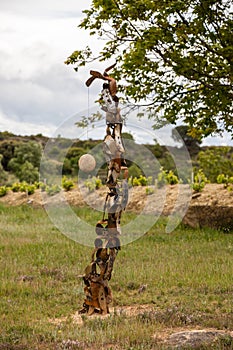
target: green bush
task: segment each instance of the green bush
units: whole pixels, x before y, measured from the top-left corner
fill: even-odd
[[[170,170],[166,175],[166,179],[168,184],[173,185],[179,183],[179,181],[178,177],[174,174],[172,170]]]
[[[10,188],[13,192],[24,192],[30,195],[34,193],[37,187],[37,183],[33,184],[28,184],[28,183],[24,181],[25,182],[17,182],[13,184]]]
[[[70,191],[74,186],[74,182],[70,179],[69,179],[65,176],[63,176],[62,179],[62,188],[66,191]]]
[[[42,182],[39,183],[39,188],[42,192],[46,191],[46,187],[47,187],[46,183]]]
[[[218,184],[222,184],[226,185],[223,187],[227,187],[228,183],[229,185],[229,181],[230,177],[227,175],[223,174],[219,174],[217,177],[217,182]]]
[[[204,151],[200,151],[197,158],[198,168],[203,169],[206,175],[211,183],[215,183],[219,174],[224,174],[229,176],[229,177],[233,176],[233,169],[232,165],[233,159],[233,148],[228,146],[212,146]]]
[[[161,188],[167,184],[167,172],[162,168],[161,168],[159,173],[158,174],[157,179],[156,183],[157,181],[157,187],[160,188]]]
[[[205,186],[205,183],[201,182],[202,183],[196,183],[196,182],[192,184],[192,189],[196,192],[201,192]]]
[[[133,185],[133,179],[131,175],[128,179],[128,186],[130,189]]]
[[[36,188],[34,184],[28,184],[26,188],[26,191],[28,195],[30,195],[34,194]]]
[[[44,182],[40,181],[35,181],[37,182],[34,182],[35,189],[40,189],[41,191],[45,191],[46,189],[46,184]]]
[[[152,177],[150,177],[146,178],[145,176],[141,175],[138,177],[134,177],[132,181],[132,185],[135,186],[147,186],[147,185],[152,183]]]
[[[24,192],[28,194],[29,195],[33,194],[35,192],[36,186],[33,184],[29,184],[26,182],[22,182],[21,184],[20,182],[19,190],[20,192]]]
[[[230,192],[233,189],[231,185],[232,183],[233,185],[233,179],[232,175],[231,177],[227,175],[223,174],[219,174],[217,177],[217,183],[220,184],[224,184],[224,188],[227,188]]]
[[[6,195],[8,191],[8,188],[5,186],[0,186],[0,197],[2,197]]]
[[[147,179],[147,184],[148,186],[152,185],[153,181],[153,177],[152,176],[148,176]]]
[[[98,178],[95,178],[95,181],[96,189],[98,189],[102,186],[102,182],[100,178],[96,177]]]
[[[208,181],[208,180],[202,170],[201,168],[194,177],[194,181],[192,185],[192,189],[196,192],[201,192],[205,186]]]
[[[14,192],[19,192],[20,190],[20,186],[22,185],[18,182],[14,183],[11,187],[11,190]]]
[[[139,180],[141,186],[146,186],[148,183],[148,181],[146,177],[142,175],[140,175]]]
[[[22,192],[26,192],[27,190],[27,185],[29,185],[25,182],[21,182],[23,183],[20,183],[20,186],[19,191]]]
[[[46,186],[46,193],[50,196],[52,196],[60,192],[61,191],[61,187],[59,185],[53,184],[55,185]]]
[[[139,180],[139,178],[135,177],[132,179],[132,185],[135,186],[140,186],[141,184]]]
[[[146,187],[146,195],[152,195],[154,193],[154,189],[151,187]]]
[[[102,182],[100,178],[98,177],[94,177],[87,179],[84,183],[85,187],[87,187],[89,191],[89,192],[93,192],[95,189],[99,189],[102,185]]]
[[[38,189],[39,189],[40,185],[40,182],[39,181],[35,181],[34,184],[35,188]]]
[[[141,174],[142,176],[142,172],[141,170],[136,164],[132,164],[129,168],[129,177],[136,178],[134,177],[138,178]]]
[[[171,169],[168,173],[168,171],[163,169],[163,167],[161,167],[157,179],[157,187],[160,188],[166,185],[167,184],[173,185],[179,183],[179,179],[178,178]]]
[[[7,180],[8,176],[7,172],[4,169],[2,163],[3,156],[0,152],[0,182],[1,184],[5,184]]]

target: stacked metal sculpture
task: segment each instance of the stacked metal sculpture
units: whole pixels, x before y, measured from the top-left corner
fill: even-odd
[[[86,83],[88,87],[96,78],[104,80],[100,101],[102,110],[106,112],[106,134],[103,144],[103,150],[108,168],[107,173],[106,185],[108,190],[103,210],[103,216],[96,226],[96,231],[97,237],[94,242],[94,249],[91,258],[91,263],[85,268],[85,273],[82,277],[85,285],[84,289],[85,297],[83,307],[80,313],[86,313],[91,316],[94,313],[104,314],[109,313],[109,305],[112,301],[112,293],[108,283],[111,278],[113,267],[117,254],[121,247],[120,240],[121,231],[120,226],[121,215],[127,204],[128,200],[128,171],[124,157],[125,151],[121,136],[122,128],[122,119],[120,114],[119,101],[117,94],[117,85],[115,79],[108,75],[108,71],[116,65],[113,65],[105,70],[104,74],[94,71],[90,71],[91,76]]]

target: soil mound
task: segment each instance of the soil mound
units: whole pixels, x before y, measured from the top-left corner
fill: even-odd
[[[160,189],[150,186],[148,192],[148,188],[140,186],[130,188],[129,193],[129,201],[126,210],[138,213],[142,212],[150,214],[169,216],[173,213],[178,214],[182,211],[185,215],[182,222],[192,227],[202,227],[206,226],[210,227],[223,229],[229,231],[233,231],[233,191],[230,191],[219,184],[206,184],[202,192],[198,193],[191,193],[188,185],[182,185],[166,186]],[[66,201],[69,205],[81,207],[86,205],[94,207],[99,210],[103,209],[107,188],[104,186],[94,192],[90,192],[85,188],[77,186],[69,192],[62,191],[54,196],[50,196],[45,193],[38,190],[30,196],[25,193],[16,193],[9,191],[6,196],[0,198],[0,203],[5,203],[6,205],[15,206],[26,204],[36,207],[42,207],[50,204],[61,205]]]

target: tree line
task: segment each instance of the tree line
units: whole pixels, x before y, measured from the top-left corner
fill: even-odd
[[[72,140],[72,145],[69,147],[71,140],[57,136],[54,147],[50,147],[47,157],[41,165],[41,159],[43,151],[48,139],[42,135],[30,136],[18,136],[4,132],[0,132],[0,185],[12,185],[15,181],[33,183],[39,180],[39,175],[40,171],[40,167],[45,167],[50,173],[59,174],[62,170],[62,174],[72,178],[77,177],[79,170],[78,161],[81,156],[89,151],[102,142],[102,140]],[[199,143],[195,140],[191,141],[189,135],[185,142],[191,156],[194,173],[201,169],[210,182],[217,182],[217,177],[221,174],[231,177],[233,176],[233,147],[227,146],[221,146],[201,147]],[[169,150],[166,146],[161,146],[155,140],[155,144],[145,145],[153,154],[158,161],[161,168],[168,172],[171,171],[176,175],[176,166]],[[131,161],[127,161],[130,176],[139,178],[143,173],[139,166]],[[122,136],[132,138],[131,134],[127,134]]]

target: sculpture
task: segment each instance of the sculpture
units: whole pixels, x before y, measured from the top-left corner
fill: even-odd
[[[120,223],[121,215],[127,204],[128,200],[128,169],[124,157],[125,151],[121,136],[122,126],[122,119],[120,114],[119,101],[117,94],[117,85],[115,79],[108,74],[108,71],[116,65],[114,64],[106,69],[104,74],[94,71],[90,71],[91,77],[86,81],[86,85],[89,87],[95,79],[101,79],[105,81],[101,93],[101,97],[100,101],[102,110],[106,112],[106,135],[103,142],[103,150],[108,168],[106,183],[108,190],[103,210],[103,217],[96,225],[96,231],[97,237],[94,242],[94,249],[91,258],[91,263],[85,268],[85,273],[82,277],[85,285],[84,289],[85,297],[83,308],[78,312],[90,315],[94,313],[105,314],[109,313],[109,305],[112,301],[112,293],[108,283],[111,278],[114,262],[118,253],[121,248],[120,239],[121,232],[120,227]],[[123,179],[119,182],[119,177],[123,171]]]

